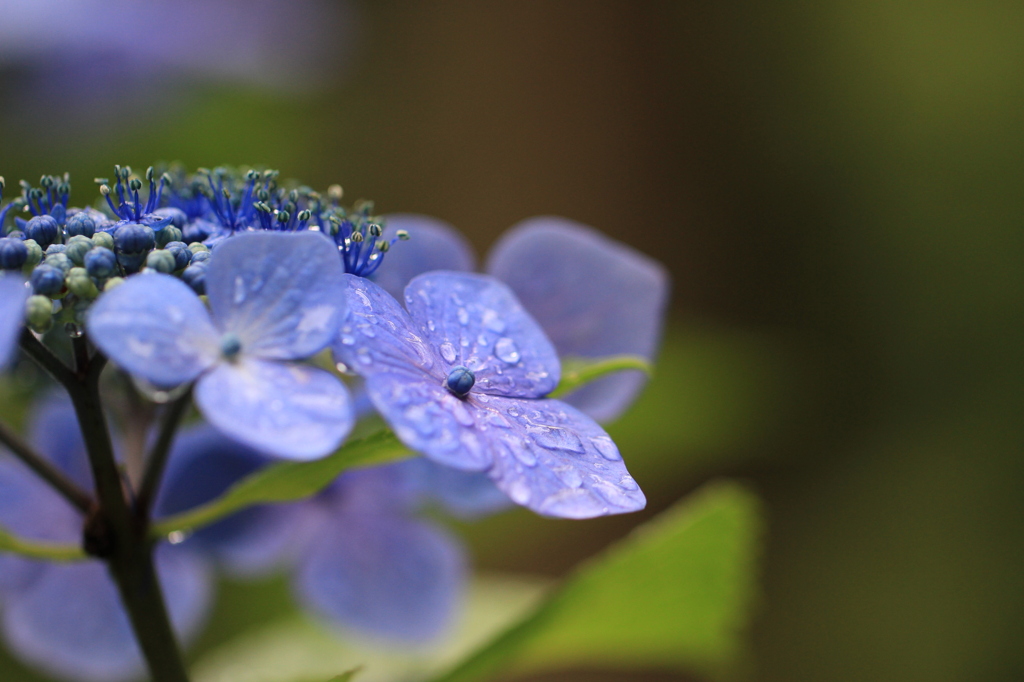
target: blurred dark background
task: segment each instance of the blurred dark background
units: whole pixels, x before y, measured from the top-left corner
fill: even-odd
[[[1009,680],[1024,677],[1024,580],[1022,379],[1024,330],[1024,4],[1008,2],[521,2],[297,3],[286,33],[240,38],[238,50],[260,40],[286,78],[229,72],[210,79],[196,65],[161,61],[157,76],[136,73],[132,44],[114,57],[74,53],[0,50],[0,171],[8,181],[71,170],[76,204],[94,200],[93,176],[109,174],[114,163],[143,167],[159,159],[190,165],[266,164],[318,188],[340,182],[349,198],[373,198],[382,212],[420,212],[443,218],[465,231],[482,256],[504,229],[529,215],[558,214],[586,222],[668,264],[675,282],[662,362],[645,397],[612,429],[652,505],[643,515],[581,523],[547,521],[516,512],[464,528],[482,568],[559,574],[711,477],[727,474],[751,481],[769,512],[760,604],[750,632],[754,680]],[[189,39],[190,4],[162,19],[161,30]],[[24,4],[0,0],[0,25]],[[91,89],[72,70],[90,63]],[[291,47],[304,49],[305,61],[287,62]]]

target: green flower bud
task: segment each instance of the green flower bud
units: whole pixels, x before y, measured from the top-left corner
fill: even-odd
[[[168,225],[161,230],[155,233],[155,241],[157,248],[163,248],[168,243],[182,240],[182,231],[178,228],[172,225]]]
[[[26,268],[30,269],[41,262],[43,257],[43,251],[37,242],[31,239],[27,239],[23,242],[28,251],[28,255],[25,264]]]
[[[49,254],[44,261],[46,264],[59,269],[66,275],[74,266],[72,262],[64,252]]]
[[[147,255],[146,262],[146,267],[165,274],[170,274],[174,272],[176,267],[176,260],[173,254],[165,250],[154,250]]]
[[[49,297],[38,295],[33,295],[28,298],[26,304],[26,323],[32,330],[38,333],[45,333],[52,326],[53,320],[53,303]]]
[[[120,277],[112,277],[107,279],[103,286],[103,291],[105,292],[109,291],[118,286],[124,283],[124,278]]]
[[[113,251],[115,248],[113,237],[109,233],[103,232],[96,232],[92,238],[93,245],[104,247]]]
[[[87,301],[96,298],[99,294],[99,290],[84,268],[76,267],[71,269],[66,279],[66,284],[70,292],[76,296]]]
[[[68,243],[64,253],[71,261],[76,266],[83,266],[85,254],[94,247],[92,240],[82,235],[72,236]]]

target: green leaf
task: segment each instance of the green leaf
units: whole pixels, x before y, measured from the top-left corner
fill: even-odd
[[[318,460],[280,463],[269,466],[239,481],[218,498],[190,510],[155,522],[150,533],[159,538],[174,532],[193,530],[207,525],[243,508],[259,504],[292,502],[306,498],[320,491],[347,469],[384,464],[406,458],[413,455],[390,431],[385,430],[358,440],[351,441],[333,454]]]
[[[556,389],[547,397],[558,398],[569,393],[585,384],[611,373],[624,370],[639,370],[649,375],[652,373],[652,365],[645,357],[633,355],[617,355],[598,358],[566,357],[561,359],[562,377]]]
[[[83,560],[88,557],[81,548],[77,546],[34,541],[17,537],[4,529],[0,528],[0,552],[13,553],[33,558],[56,562],[67,562]]]
[[[327,682],[350,682],[354,677],[354,676],[362,671],[362,666],[359,666],[334,677]]]
[[[726,673],[743,661],[742,637],[755,592],[755,570],[760,534],[759,503],[755,496],[737,484],[717,482],[653,519],[596,559],[588,560],[546,601],[531,614],[435,682],[467,682],[512,673],[578,666],[624,668],[653,666],[714,676]]]

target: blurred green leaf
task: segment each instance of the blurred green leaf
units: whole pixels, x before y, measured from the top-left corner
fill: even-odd
[[[465,682],[489,678],[500,672],[561,668],[579,665],[608,667],[653,666],[714,674],[728,671],[741,661],[742,639],[755,589],[755,569],[760,531],[759,503],[755,496],[737,484],[719,483],[711,485],[650,521],[601,556],[586,562],[546,603],[436,682]]]
[[[549,397],[557,398],[569,393],[585,384],[612,373],[625,370],[639,370],[650,376],[652,372],[652,365],[645,357],[633,355],[616,355],[597,358],[566,357],[561,359],[562,378],[559,384]]]
[[[389,431],[385,430],[358,440],[351,441],[333,454],[318,460],[280,463],[265,468],[238,482],[219,497],[205,504],[154,523],[150,533],[155,537],[163,537],[173,532],[191,530],[207,525],[243,508],[260,504],[289,502],[304,499],[320,491],[348,469],[383,464],[408,457],[413,454]]]
[[[356,682],[407,682],[424,679],[453,665],[533,609],[549,587],[549,581],[526,576],[485,575],[476,578],[469,587],[465,607],[451,632],[440,640],[417,646],[382,640],[372,641],[334,631],[300,613],[293,613],[272,623],[241,634],[205,653],[192,665],[193,681],[198,682],[321,682],[339,671],[361,666]]]
[[[34,541],[17,537],[0,527],[0,552],[13,553],[37,559],[58,562],[66,562],[83,560],[87,558],[82,549],[77,546]]]
[[[359,666],[348,671],[344,673],[331,678],[328,682],[350,682],[354,676],[362,671],[362,666]]]

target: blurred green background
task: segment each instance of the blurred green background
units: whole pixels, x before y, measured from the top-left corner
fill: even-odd
[[[549,521],[518,511],[463,528],[481,568],[557,576],[707,480],[724,474],[748,481],[764,500],[768,514],[758,610],[750,628],[752,680],[1008,680],[1024,678],[1024,505],[1019,491],[1024,480],[1024,364],[1019,360],[1024,334],[1024,4],[1007,2],[593,2],[353,3],[335,77],[299,93],[228,83],[185,83],[154,107],[131,101],[97,122],[76,101],[30,101],[31,63],[0,61],[0,171],[9,181],[71,170],[76,204],[93,201],[92,177],[109,174],[114,162],[142,168],[156,160],[179,160],[190,166],[263,163],[320,188],[338,181],[349,198],[373,198],[382,212],[420,212],[443,218],[464,230],[482,256],[505,228],[528,216],[557,213],[592,225],[666,262],[675,278],[671,314],[656,378],[631,412],[611,429],[651,504],[643,514],[581,523]],[[274,616],[283,587],[274,585],[229,587],[227,604],[199,645],[209,649],[260,616]],[[586,669],[534,679],[683,679],[657,670],[611,673]],[[3,661],[4,679],[31,680],[17,664]]]

